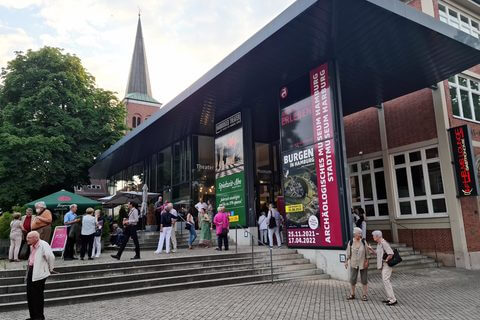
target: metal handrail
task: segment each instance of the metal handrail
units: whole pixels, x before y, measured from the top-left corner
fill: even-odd
[[[266,244],[261,240],[254,235],[247,229],[237,223],[235,225],[235,231],[236,240],[235,238],[236,244],[236,253],[238,253],[238,237],[237,232],[238,228],[244,229],[242,230],[247,233],[250,234],[251,241],[251,245],[252,251],[251,249],[252,255],[252,269],[254,269],[254,238],[263,245],[268,247],[270,256],[270,262],[271,280],[272,284],[274,282],[273,265],[273,248]]]
[[[412,243],[412,248],[415,254],[414,234],[414,229],[406,226],[395,221],[390,221],[393,223],[399,226],[405,228],[403,229],[409,230],[411,231]],[[438,260],[437,248],[436,243],[437,242],[433,241],[435,254],[435,261],[437,268],[439,267]],[[420,248],[418,251],[421,252]]]

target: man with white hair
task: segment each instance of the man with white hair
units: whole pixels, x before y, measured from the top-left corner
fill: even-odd
[[[39,233],[35,231],[32,231],[27,234],[27,242],[30,247],[30,255],[28,261],[28,265],[26,281],[27,287],[27,297],[30,319],[45,319],[44,314],[44,297],[45,281],[54,269],[55,258],[51,249],[48,243],[40,239]]]
[[[386,305],[391,306],[395,305],[398,303],[393,291],[392,285],[390,280],[392,272],[392,267],[388,266],[388,261],[393,258],[394,253],[391,247],[388,242],[384,239],[381,230],[376,230],[372,232],[373,239],[377,244],[376,254],[377,256],[377,269],[382,270],[382,278],[385,289],[387,295],[387,299],[383,300]],[[369,246],[369,250],[374,253],[376,252]]]
[[[173,203],[169,202],[166,207],[166,211],[170,213],[172,221],[170,238],[172,245],[172,252],[175,253],[177,249],[176,230],[176,222],[178,219],[178,213],[173,207]]]
[[[81,221],[76,214],[78,207],[76,204],[70,204],[70,211],[65,214],[64,219],[64,224],[67,228],[67,240],[64,253],[64,260],[69,260],[78,259],[74,255],[74,246],[76,241],[75,234],[70,235],[71,228],[75,225]]]
[[[50,241],[51,231],[52,218],[52,214],[47,208],[45,202],[42,201],[35,203],[36,216],[32,219],[31,230],[33,231],[37,231],[39,235],[41,240],[48,242]]]

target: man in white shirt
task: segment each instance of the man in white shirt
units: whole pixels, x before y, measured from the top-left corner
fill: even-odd
[[[275,234],[278,248],[281,248],[282,240],[281,242],[280,231],[280,227],[282,218],[280,214],[273,203],[269,205],[269,210],[267,218],[268,229],[269,243],[270,247],[273,247],[273,234]],[[270,220],[274,218],[274,221]]]
[[[198,203],[194,206],[197,210],[198,212],[202,207],[206,212],[208,208],[207,202],[206,204],[203,200],[204,199],[200,199]]]
[[[27,297],[30,319],[45,319],[44,314],[44,296],[45,282],[54,268],[55,257],[48,243],[40,239],[40,234],[36,231],[32,231],[27,234],[26,240],[30,248],[30,255],[28,261],[28,265],[26,281],[27,287]]]
[[[120,260],[122,254],[128,242],[130,237],[132,238],[135,246],[135,255],[132,260],[136,259],[140,259],[140,248],[137,233],[137,226],[139,219],[138,204],[132,201],[131,200],[128,204],[129,211],[128,218],[124,218],[123,225],[124,223],[124,239],[116,255],[111,255],[111,257]]]

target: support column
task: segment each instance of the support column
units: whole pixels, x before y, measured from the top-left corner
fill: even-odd
[[[451,160],[451,148],[448,134],[449,122],[444,85],[443,82],[437,84],[438,89],[432,91],[438,140],[438,147],[441,164],[442,176],[446,201],[447,210],[450,220],[456,267],[471,269],[471,266],[466,239],[461,204],[456,193],[456,184],[455,175]]]
[[[384,170],[385,184],[387,196],[387,202],[389,210],[389,216],[390,222],[393,242],[399,243],[398,230],[398,226],[394,222],[398,215],[396,203],[394,180],[394,174],[395,174],[388,150],[388,139],[386,129],[385,115],[384,111],[384,107],[383,102],[378,109],[378,116],[381,145],[382,155]]]

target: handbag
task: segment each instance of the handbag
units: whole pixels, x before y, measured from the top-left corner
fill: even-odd
[[[96,229],[95,233],[94,234],[95,237],[98,237],[102,235],[102,229]]]
[[[403,260],[400,255],[397,249],[393,249],[393,254],[394,252],[392,259],[391,259],[386,263],[391,267],[392,267],[398,264],[403,261]],[[385,253],[384,252],[383,259],[384,260],[386,259],[388,255]]]
[[[186,231],[187,230],[190,230],[192,226],[188,221],[185,226]]]

